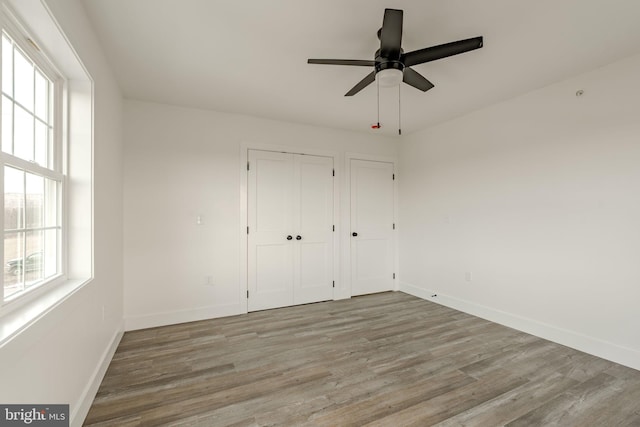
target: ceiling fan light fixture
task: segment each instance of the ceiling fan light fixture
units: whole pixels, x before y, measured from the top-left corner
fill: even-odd
[[[377,72],[375,76],[377,81],[380,86],[385,87],[391,87],[399,85],[403,80],[403,71],[399,69],[392,68],[388,68]]]

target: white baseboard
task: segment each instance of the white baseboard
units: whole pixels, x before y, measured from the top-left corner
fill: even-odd
[[[482,305],[473,302],[442,294],[407,283],[401,283],[399,290],[408,294],[443,305],[493,322],[501,324],[562,345],[636,369],[640,371],[640,351],[625,347],[548,324]]]
[[[231,304],[227,305],[221,305],[205,307],[194,309],[166,312],[129,316],[125,316],[125,330],[128,331],[170,325],[235,315],[246,313],[246,306],[239,304]]]
[[[112,339],[109,345],[104,352],[100,361],[83,392],[77,404],[72,406],[72,411],[70,415],[70,425],[81,427],[89,411],[110,363],[124,333],[123,323],[121,324]]]

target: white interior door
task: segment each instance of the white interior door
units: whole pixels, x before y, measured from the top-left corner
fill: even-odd
[[[294,218],[296,222],[296,239],[300,236],[300,240],[296,240],[296,244],[294,250],[294,304],[301,304],[332,299],[333,295],[333,173],[333,158],[297,154],[294,158],[294,168],[296,187]]]
[[[333,294],[333,191],[333,158],[284,153],[249,150],[248,190],[248,310],[253,311],[332,299]]]
[[[248,264],[249,311],[285,306],[293,304],[293,272],[292,268],[294,255],[292,241],[286,239],[294,233],[293,211],[294,183],[293,155],[289,154],[250,150],[249,154],[248,189]]]
[[[351,213],[351,277],[352,295],[358,295],[393,290],[393,231],[394,225],[393,210],[394,202],[393,163],[359,160],[352,159],[350,163]]]

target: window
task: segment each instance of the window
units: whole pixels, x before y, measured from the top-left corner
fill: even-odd
[[[64,178],[61,168],[61,140],[56,123],[60,123],[59,99],[59,79],[35,48],[19,41],[25,38],[16,36],[7,27],[2,30],[1,57],[2,101],[0,106],[2,113],[1,152],[4,195],[3,263],[4,267],[2,303],[13,300],[62,275],[62,197]]]
[[[94,230],[93,187],[94,84],[90,74],[56,22],[44,1],[0,0],[0,189],[4,191],[0,201],[0,223],[5,224],[1,234],[0,261],[0,347],[38,322],[43,315],[93,280],[93,240]]]

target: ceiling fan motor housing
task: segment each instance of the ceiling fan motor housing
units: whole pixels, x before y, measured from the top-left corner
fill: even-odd
[[[401,62],[401,56],[404,50],[400,49],[399,54],[392,57],[382,57],[380,54],[380,49],[377,49],[375,56],[375,63],[374,67],[375,71],[375,79],[381,86],[388,87],[394,86],[402,82],[405,65]]]
[[[375,65],[375,69],[376,73],[388,69],[394,69],[398,70],[403,71],[405,67],[403,63],[399,61],[389,61],[385,60],[382,62],[378,62],[378,58],[377,57]]]

